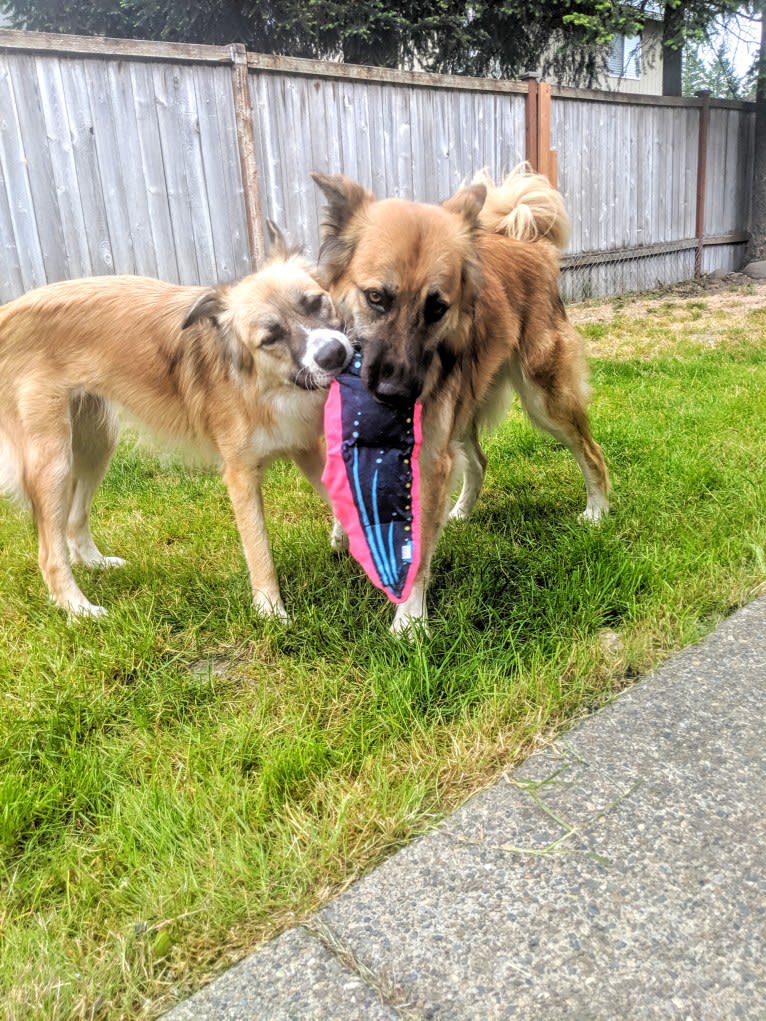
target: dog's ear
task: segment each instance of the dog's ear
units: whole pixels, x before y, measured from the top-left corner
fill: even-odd
[[[375,197],[361,185],[342,175],[326,175],[313,171],[311,176],[326,197],[325,217],[322,224],[322,238],[334,237],[342,234],[350,221],[359,210],[375,201]]]
[[[214,328],[214,334],[217,338],[218,348],[224,360],[237,372],[249,373],[253,366],[253,358],[251,353],[241,341],[232,322],[232,314],[227,297],[228,287],[219,287],[203,292],[189,309],[182,323],[182,330],[204,320],[209,320]]]
[[[327,199],[321,229],[321,241],[318,270],[322,286],[329,287],[340,277],[350,262],[356,243],[353,231],[349,229],[352,221],[357,214],[376,201],[374,196],[359,184],[348,178],[338,175],[334,176],[312,173],[312,177]]]
[[[479,217],[487,196],[487,189],[484,183],[475,183],[461,188],[441,205],[449,212],[462,218],[472,234],[479,229]],[[461,276],[462,291],[461,302],[462,309],[466,314],[472,308],[482,283],[482,274],[480,262],[474,250],[464,258]]]
[[[217,325],[217,320],[224,307],[222,294],[220,288],[213,288],[204,292],[196,299],[187,312],[181,326],[184,330],[203,319],[207,319]]]
[[[270,255],[270,259],[276,261],[285,261],[294,255],[300,254],[302,250],[301,245],[290,245],[281,230],[271,219],[266,220],[271,248]]]
[[[473,230],[478,226],[479,215],[486,199],[487,190],[484,184],[474,184],[460,189],[452,196],[441,204],[444,208],[450,212],[463,217],[463,218]]]

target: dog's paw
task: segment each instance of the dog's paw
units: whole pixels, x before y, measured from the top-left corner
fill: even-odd
[[[107,616],[107,610],[102,606],[89,603],[74,605],[68,605],[67,610],[70,617],[80,619],[99,619]]]
[[[402,638],[412,643],[415,642],[418,638],[425,637],[429,634],[429,627],[427,617],[409,617],[396,613],[390,629],[391,634],[399,638]]]
[[[448,514],[448,521],[466,521],[470,516],[470,510],[462,505],[458,501]]]
[[[107,569],[125,566],[126,562],[123,558],[103,555],[93,543],[81,542],[70,539],[68,544],[71,563],[80,564],[91,569]]]
[[[340,522],[336,520],[333,525],[330,537],[330,545],[333,552],[338,553],[347,553],[349,549],[349,541],[346,533]]]
[[[126,565],[127,561],[121,557],[113,556],[102,556],[100,560],[91,566],[98,568],[105,569],[120,568]]]
[[[254,608],[259,615],[268,618],[285,622],[289,622],[289,616],[280,597],[270,598],[262,593],[258,593],[254,598]]]
[[[593,504],[586,507],[586,509],[579,515],[579,519],[590,524],[596,524],[602,521],[608,513],[608,505]]]
[[[100,556],[88,559],[81,559],[78,561],[88,568],[99,570],[106,569],[119,568],[125,566],[127,561],[120,557],[99,555]]]

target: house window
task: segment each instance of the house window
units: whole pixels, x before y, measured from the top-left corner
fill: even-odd
[[[626,36],[617,34],[611,44],[608,57],[608,71],[610,76],[636,80],[640,79],[640,36]]]

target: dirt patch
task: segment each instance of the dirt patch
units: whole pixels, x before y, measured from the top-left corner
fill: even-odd
[[[723,309],[731,315],[766,306],[766,281],[755,281],[742,274],[733,273],[722,282],[704,277],[702,282],[691,281],[653,292],[618,296],[608,299],[594,300],[568,305],[567,309],[570,320],[577,325],[594,322],[608,322],[621,315],[642,316],[666,303],[675,301],[701,300],[711,311]]]
[[[684,344],[702,348],[717,347],[742,341],[748,318],[755,312],[766,310],[766,281],[755,281],[741,274],[730,274],[726,279],[691,281],[653,292],[589,301],[568,306],[569,317],[585,337],[586,349],[590,355],[617,359],[658,357]]]

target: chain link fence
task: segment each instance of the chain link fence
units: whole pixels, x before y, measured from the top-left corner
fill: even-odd
[[[640,254],[629,252],[602,253],[565,257],[562,261],[561,288],[564,301],[571,302],[614,296],[626,293],[650,290],[692,278],[695,270],[695,251],[689,248],[681,251]]]

